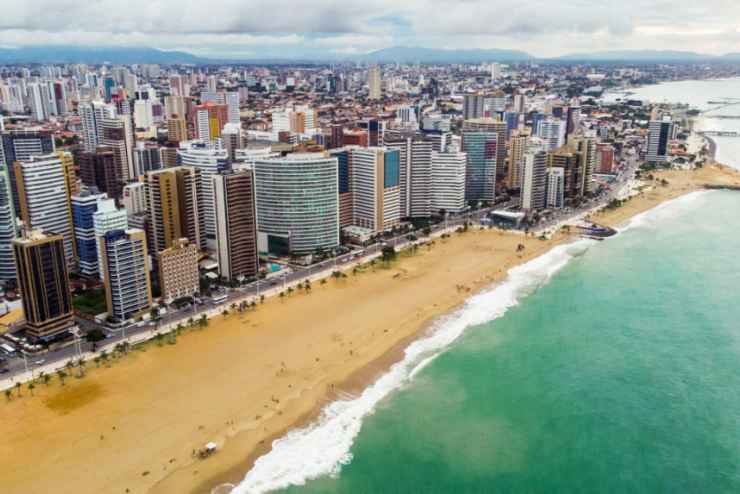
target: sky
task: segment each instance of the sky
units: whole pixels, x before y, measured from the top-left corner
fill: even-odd
[[[39,45],[133,46],[186,51],[202,56],[223,58],[304,57],[315,55],[350,56],[393,46],[418,46],[434,48],[493,48],[523,50],[539,58],[595,51],[643,49],[687,50],[713,54],[740,52],[740,0],[350,0],[0,0],[0,48]]]

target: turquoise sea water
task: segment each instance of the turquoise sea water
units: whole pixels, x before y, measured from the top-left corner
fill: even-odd
[[[714,192],[692,196],[648,214],[614,239],[593,246],[574,259],[549,282],[498,319],[469,329],[454,345],[419,372],[411,383],[382,402],[375,413],[366,418],[351,450],[352,458],[335,477],[324,477],[285,491],[290,493],[439,492],[695,492],[699,493],[740,492],[740,263],[740,193]]]
[[[740,306],[737,287],[740,280],[740,192],[701,192],[671,202],[636,219],[616,237],[602,243],[580,242],[512,274],[513,282],[476,297],[466,307],[437,326],[436,335],[467,326],[443,352],[427,341],[428,355],[420,351],[405,375],[371,388],[363,395],[338,406],[314,427],[289,435],[255,466],[235,492],[262,492],[282,487],[290,494],[322,493],[491,492],[533,493],[620,492],[673,492],[722,493],[740,492]]]
[[[272,451],[259,460],[233,494],[279,491],[291,494],[338,493],[740,493],[740,199],[740,192],[701,192],[670,202],[633,220],[618,236],[601,243],[582,241],[555,250],[509,273],[509,281],[475,296],[459,311],[438,321],[429,336],[411,345],[404,360],[359,396],[329,405],[316,425],[292,432],[275,443]],[[740,94],[740,79],[700,83],[671,83],[643,89],[636,97],[655,100],[685,101],[689,90],[697,107],[705,100]],[[720,160],[740,169],[740,139],[718,139]],[[707,118],[704,127],[740,130],[740,121]],[[740,114],[740,106],[724,111]]]

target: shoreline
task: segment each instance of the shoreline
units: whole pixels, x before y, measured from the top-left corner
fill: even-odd
[[[9,459],[0,480],[9,492],[126,492],[135,493],[208,492],[219,483],[240,483],[257,458],[272,448],[272,441],[301,426],[314,423],[323,408],[338,397],[358,395],[403,358],[407,347],[427,334],[436,319],[453,311],[483,289],[500,283],[514,267],[541,256],[574,237],[561,234],[548,242],[516,234],[473,230],[446,240],[437,239],[437,244],[386,269],[377,269],[315,287],[314,294],[296,293],[283,302],[270,300],[254,312],[215,318],[207,330],[194,330],[180,339],[176,348],[150,346],[116,362],[114,369],[93,369],[85,379],[69,381],[66,387],[38,385],[35,398],[15,398],[5,405],[6,419],[0,425],[7,441],[0,445],[0,454]],[[740,185],[740,173],[722,166],[710,165],[695,171],[656,172],[656,179],[620,208],[593,213],[592,218],[611,227],[663,203],[709,185]],[[191,459],[190,451],[216,438],[220,449],[214,457],[203,461]],[[93,453],[98,460],[94,473],[78,469]],[[519,242],[527,244],[523,256],[514,251]],[[36,475],[40,468],[47,472],[43,479]],[[353,312],[342,309],[352,302]],[[668,187],[657,183],[665,177]]]

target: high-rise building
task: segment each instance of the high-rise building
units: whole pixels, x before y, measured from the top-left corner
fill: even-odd
[[[382,95],[381,76],[379,67],[371,67],[368,71],[368,95],[369,99],[374,100],[380,100]]]
[[[100,266],[99,261],[102,256],[102,240],[105,234],[111,231],[118,230],[124,230],[128,228],[128,217],[126,209],[117,209],[114,199],[102,198],[98,200],[96,211],[92,214],[92,221],[95,241],[96,255],[96,263],[95,270],[102,280],[105,273]]]
[[[476,131],[464,131],[462,137],[462,149],[466,154],[467,158],[466,179],[466,191],[465,195],[467,201],[482,201],[493,202],[495,198],[495,191],[497,162],[498,134],[494,132]]]
[[[467,131],[475,131],[492,132],[497,135],[497,144],[495,152],[495,189],[498,191],[505,189],[507,184],[508,172],[506,165],[508,128],[506,122],[499,119],[487,118],[480,118],[463,121],[463,134]]]
[[[666,116],[661,120],[650,120],[649,127],[646,162],[659,165],[664,164],[668,161],[669,150],[668,141],[674,137],[674,127],[670,117]]]
[[[159,253],[158,260],[159,284],[162,298],[167,301],[173,301],[185,297],[190,297],[199,292],[199,273],[198,269],[199,255],[199,250],[197,246],[190,244],[186,237],[177,240],[172,246]]]
[[[60,235],[46,235],[38,231],[24,231],[22,237],[13,241],[13,247],[16,264],[18,287],[20,291],[26,324],[25,328],[27,336],[34,341],[49,341],[70,330],[74,325],[74,315],[65,254],[64,238]]]
[[[259,236],[259,251],[283,254],[309,254],[319,250],[333,249],[339,245],[338,176],[338,164],[336,159],[325,153],[297,153],[278,158],[256,159],[254,164],[256,188],[257,220]]]
[[[122,189],[126,181],[124,177],[120,175],[121,171],[115,159],[114,153],[112,148],[107,146],[100,146],[93,152],[82,152],[79,156],[79,162],[80,178],[83,184],[89,187],[93,187],[113,198],[120,198]]]
[[[163,169],[146,173],[144,181],[147,199],[147,206],[149,217],[150,248],[153,258],[160,252],[173,245],[175,241],[181,238],[187,238],[191,243],[202,247],[201,236],[204,227],[201,213],[200,200],[201,196],[199,192],[201,180],[199,169],[183,166]]]
[[[614,173],[614,159],[615,153],[614,148],[611,144],[605,143],[596,143],[596,163],[595,168],[596,172],[603,174],[610,174]]]
[[[100,144],[111,148],[113,152],[114,162],[118,170],[118,176],[122,177],[125,183],[135,177],[133,150],[134,144],[134,139],[132,126],[130,117],[126,115],[122,115],[114,118],[104,118],[101,124],[102,136],[100,140]]]
[[[399,176],[401,211],[402,217],[425,218],[431,216],[432,162],[433,143],[419,135],[413,135],[392,139],[386,136],[385,143],[387,148],[399,150],[400,155]]]
[[[13,204],[10,179],[8,169],[4,165],[0,164],[0,282],[6,282],[16,278],[15,261],[13,255],[13,247],[12,242],[18,235],[18,228],[16,220],[15,208]]]
[[[465,209],[465,193],[467,156],[464,152],[452,151],[446,152],[433,152],[431,159],[432,190],[431,195],[431,209],[434,214],[438,214],[443,210],[447,213],[459,213]]]
[[[221,136],[221,131],[226,123],[228,123],[228,106],[224,104],[217,104],[210,101],[195,107],[192,113],[192,125],[194,132],[194,138],[205,141],[214,140]]]
[[[228,169],[229,156],[227,150],[221,146],[221,140],[213,142],[209,141],[188,141],[181,143],[178,152],[178,159],[181,165],[195,168],[200,171],[201,183],[199,189],[200,209],[205,228],[202,234],[210,249],[215,248],[216,228],[215,224],[216,220],[214,210],[213,182],[212,177]]]
[[[227,106],[228,110],[228,123],[236,125],[240,125],[240,105],[239,96],[238,92],[234,91],[224,92],[224,101]]]
[[[173,143],[177,143],[185,141],[188,139],[187,124],[184,118],[182,118],[175,116],[167,119],[167,137],[169,142]]]
[[[222,141],[228,155],[228,159],[233,162],[236,158],[237,150],[242,149],[243,145],[241,128],[239,124],[228,123],[224,127],[222,134]]]
[[[64,237],[65,256],[70,263],[74,262],[76,255],[71,210],[71,198],[66,171],[61,158],[57,153],[43,156],[33,157],[25,161],[16,161],[15,166],[15,174],[20,206],[20,217],[27,229],[39,230],[48,235],[56,234]]]
[[[16,161],[27,161],[33,156],[38,156],[47,155],[55,152],[55,143],[52,131],[40,130],[13,130],[0,133],[0,164],[4,164],[8,172],[13,203],[14,210],[18,212],[20,207],[16,185],[14,165]]]
[[[351,174],[351,148],[339,148],[331,151],[330,154],[337,159],[338,167],[338,190],[339,212],[339,220],[340,228],[351,226],[353,219],[353,204]]]
[[[353,225],[368,229],[375,233],[384,231],[398,225],[401,219],[400,182],[400,152],[396,149],[372,147],[370,148],[355,148],[351,149],[352,161]]]
[[[592,137],[577,137],[570,140],[578,156],[579,166],[579,171],[577,187],[578,189],[577,194],[582,197],[587,195],[593,192],[593,175],[596,164],[596,139]]]
[[[99,193],[94,189],[92,190],[86,189],[77,194],[73,195],[71,199],[71,204],[75,238],[78,255],[78,267],[79,273],[85,276],[96,276],[99,274],[98,267],[98,250],[93,219],[94,214],[97,210],[99,201],[108,197],[103,193]]]
[[[215,198],[217,254],[220,275],[227,280],[234,280],[256,276],[258,272],[257,232],[256,215],[255,180],[253,169],[249,167],[242,167],[232,172],[224,172],[213,177]]]
[[[520,208],[529,212],[540,210],[544,208],[546,204],[546,184],[547,154],[541,150],[539,151],[525,153],[524,160],[522,183],[520,199]]]
[[[530,138],[528,133],[517,133],[511,137],[510,142],[509,167],[508,182],[509,189],[520,190],[523,172],[524,154],[527,148]]]
[[[546,200],[546,208],[561,208],[564,204],[564,188],[565,184],[564,169],[559,167],[547,168]]]
[[[142,315],[151,308],[151,289],[149,275],[149,266],[145,231],[134,229],[128,230],[113,230],[104,235],[102,241],[102,253],[101,264],[103,265],[107,304],[109,316],[114,323],[123,323]]]
[[[559,119],[546,119],[539,123],[538,136],[543,139],[546,143],[548,151],[553,151],[563,146],[565,142],[566,128],[565,122]]]
[[[122,198],[122,202],[126,210],[127,214],[132,215],[143,213],[147,210],[146,201],[146,193],[145,184],[142,182],[133,182],[126,185],[123,189]]]
[[[100,101],[94,101],[90,102],[82,102],[78,107],[78,112],[80,116],[82,125],[82,141],[83,149],[88,152],[94,152],[99,145],[101,145],[103,136],[102,125],[103,120],[109,118],[114,118],[116,113],[114,106]]]
[[[483,118],[485,116],[484,111],[485,96],[481,94],[465,94],[463,101],[463,119],[466,120]]]
[[[161,149],[156,143],[146,142],[137,142],[134,151],[134,176],[130,178],[138,177],[149,171],[156,170],[163,168],[161,153]]]

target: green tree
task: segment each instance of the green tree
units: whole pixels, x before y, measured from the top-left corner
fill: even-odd
[[[27,385],[29,391],[32,397],[34,394],[33,390],[35,389],[35,385],[33,381],[29,381]]]
[[[11,401],[12,397],[12,392],[10,389],[6,389],[4,393],[7,401]]]

